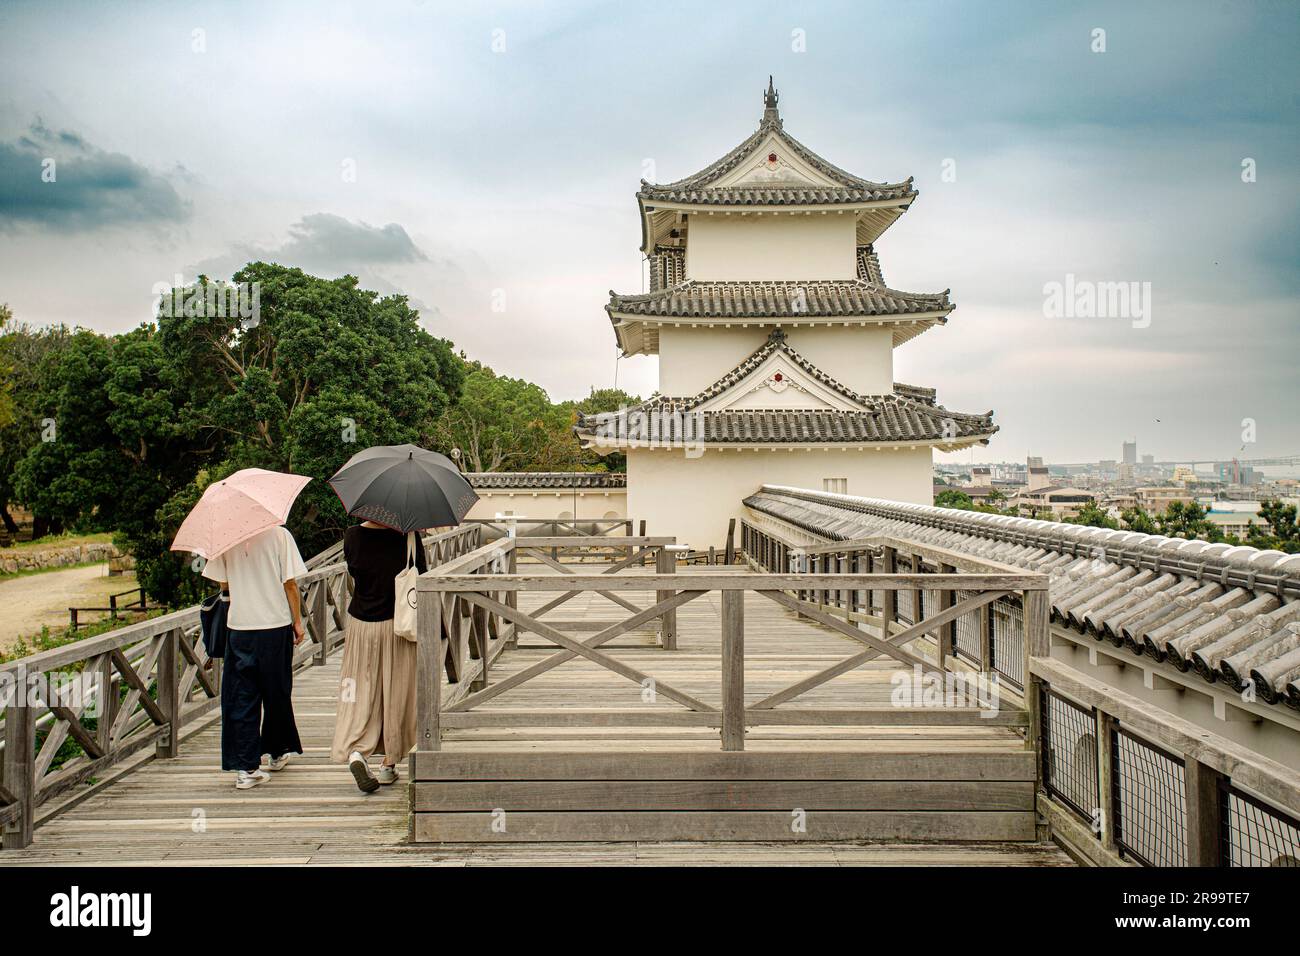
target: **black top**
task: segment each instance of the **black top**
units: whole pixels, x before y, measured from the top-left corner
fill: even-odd
[[[344,555],[348,570],[354,581],[354,593],[347,612],[358,620],[372,622],[391,620],[394,616],[395,587],[394,579],[406,566],[406,535],[386,528],[372,528],[359,525],[347,528],[344,535]],[[416,543],[415,554],[416,567],[422,572],[427,570],[424,551],[419,532],[415,532]]]

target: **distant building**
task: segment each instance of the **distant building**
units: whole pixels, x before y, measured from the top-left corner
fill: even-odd
[[[1050,513],[1052,519],[1057,520],[1074,515],[1087,504],[1096,501],[1095,495],[1083,489],[1071,488],[1042,487],[1037,489],[1030,488],[1023,491],[1012,501],[1024,511],[1029,511],[1036,515]]]
[[[1176,501],[1186,504],[1192,504],[1194,499],[1185,487],[1177,486],[1154,486],[1135,488],[1134,496],[1138,505],[1146,511],[1152,513],[1164,512],[1168,509],[1169,505]]]
[[[1174,471],[1172,478],[1174,482],[1194,483],[1198,480],[1194,470],[1190,467],[1186,466],[1177,466]]]
[[[1141,456],[1141,462],[1144,468],[1151,468],[1155,466],[1155,459],[1153,454],[1145,454]]]
[[[1137,445],[1136,440],[1132,441],[1125,441],[1122,445],[1122,462],[1127,465],[1135,465],[1137,462]]]

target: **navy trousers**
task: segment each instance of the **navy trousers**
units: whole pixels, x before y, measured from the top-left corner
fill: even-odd
[[[222,707],[222,769],[252,771],[258,769],[263,753],[276,759],[286,753],[302,754],[302,747],[293,712],[292,689],[293,631],[291,626],[263,630],[228,630],[221,691]]]

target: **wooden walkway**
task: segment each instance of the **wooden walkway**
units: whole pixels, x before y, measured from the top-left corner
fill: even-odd
[[[214,722],[184,738],[179,758],[149,761],[39,826],[29,849],[0,852],[0,866],[53,864],[132,865],[714,865],[1072,865],[1056,845],[1028,843],[864,843],[782,838],[779,842],[573,842],[409,845],[406,767],[401,782],[369,796],[358,793],[346,768],[328,763],[340,661],[337,653],[327,664],[301,671],[294,682],[297,718],[307,752],[269,782],[247,793],[234,791],[232,775],[218,772],[219,726]],[[669,702],[646,703],[640,686],[579,658],[525,684],[478,709],[502,711],[504,726],[446,730],[443,753],[651,752],[719,751],[717,729],[681,726],[537,728],[508,725],[508,710],[529,707],[678,708]],[[750,729],[746,751],[834,750],[896,756],[1023,752],[1023,740],[1006,727],[770,727]],[[756,699],[854,651],[854,643],[755,594],[746,596],[746,696]],[[717,700],[719,678],[718,595],[714,592],[679,609],[679,650],[670,653],[651,646],[652,632],[627,634],[612,644],[616,656],[704,700]],[[876,664],[848,673],[809,694],[803,704],[830,706],[888,704],[895,664]],[[555,652],[553,644],[527,633],[492,665],[493,683]],[[556,620],[613,620],[624,615],[596,594],[585,594],[554,613]],[[978,785],[955,780],[947,789],[945,816],[961,810]],[[593,781],[588,788],[599,809],[617,809],[618,790]],[[531,593],[520,605],[537,606],[545,597]],[[888,810],[890,797],[884,786],[880,805]],[[982,791],[983,806],[997,797]]]

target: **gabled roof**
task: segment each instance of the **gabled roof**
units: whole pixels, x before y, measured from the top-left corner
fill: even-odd
[[[763,207],[894,207],[875,210],[867,227],[867,242],[879,236],[918,195],[911,178],[893,183],[876,182],[853,175],[824,159],[785,131],[776,106],[777,95],[769,80],[763,118],[758,128],[740,144],[693,175],[669,183],[657,184],[642,180],[637,197],[642,212],[643,252],[647,252],[652,233],[646,218],[662,206],[685,206],[758,208]],[[727,181],[770,137],[773,146],[770,155],[775,155],[770,178]],[[813,182],[797,174],[787,175],[795,164],[785,169],[786,160],[792,158],[824,182]]]
[[[914,443],[959,446],[984,442],[999,429],[992,422],[993,413],[973,414],[951,412],[936,404],[933,390],[901,385],[888,395],[861,395],[812,364],[789,344],[780,328],[774,329],[765,343],[728,373],[697,394],[685,397],[658,396],[633,408],[618,412],[580,416],[574,431],[586,447],[638,445],[719,444],[831,444]],[[848,409],[739,409],[703,410],[703,406],[754,376],[772,356],[779,354],[828,392],[844,400]]]

